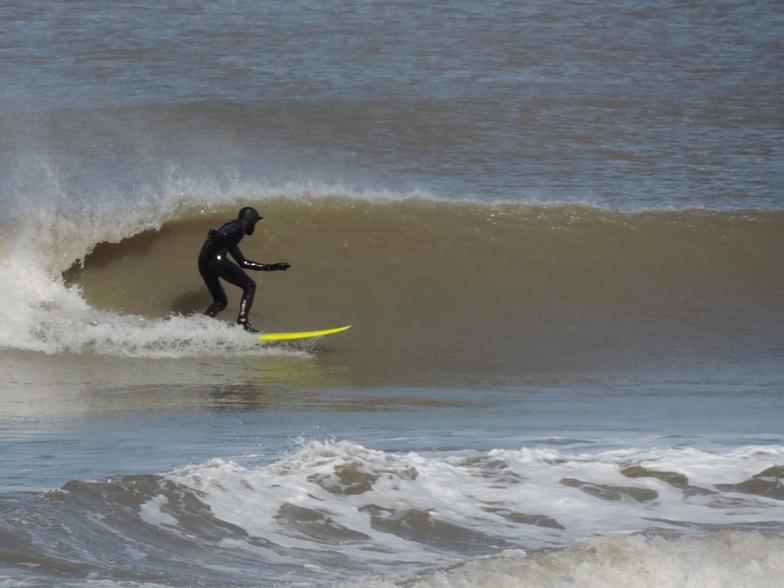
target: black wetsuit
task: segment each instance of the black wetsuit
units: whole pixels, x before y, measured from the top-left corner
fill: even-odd
[[[226,223],[216,230],[211,230],[201,250],[198,261],[199,270],[213,298],[213,302],[204,313],[214,317],[227,306],[228,300],[224,289],[220,283],[219,277],[243,289],[243,293],[238,322],[246,322],[255,294],[256,284],[242,268],[256,270],[265,270],[270,266],[247,260],[239,249],[238,244],[246,234],[246,224],[239,218]],[[229,260],[228,253],[237,261],[237,265]]]

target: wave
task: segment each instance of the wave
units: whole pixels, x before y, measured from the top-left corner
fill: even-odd
[[[596,350],[606,351],[598,362],[645,362],[657,357],[746,352],[769,358],[782,357],[784,310],[779,294],[784,287],[784,212],[687,210],[620,212],[583,205],[444,200],[424,193],[371,192],[314,184],[291,184],[269,187],[238,182],[228,188],[174,179],[168,191],[133,202],[62,214],[38,210],[30,224],[8,224],[7,238],[0,245],[0,293],[5,300],[0,346],[48,352],[92,352],[149,357],[183,357],[225,352],[257,355],[261,351],[218,322],[206,322],[197,316],[209,301],[193,262],[207,230],[234,216],[239,205],[259,206],[266,218],[258,234],[242,243],[249,258],[293,263],[291,272],[264,275],[255,320],[269,330],[307,328],[354,322],[351,342],[376,364],[388,348],[437,350],[464,363],[494,357],[503,370],[522,356],[530,369],[548,369],[565,358],[576,367],[597,364]],[[230,292],[229,316],[236,311],[237,294]],[[477,349],[475,341],[490,342],[486,349]]]
[[[190,583],[195,577],[215,584],[230,578],[241,585],[258,585],[260,566],[273,586],[288,581],[320,585],[361,577],[408,579],[422,585],[487,585],[495,580],[549,586],[560,577],[566,586],[613,577],[643,582],[647,573],[678,586],[688,572],[719,575],[733,568],[740,578],[773,579],[780,571],[784,524],[784,446],[746,446],[721,451],[692,448],[648,448],[576,453],[547,447],[429,454],[378,451],[349,441],[305,442],[289,455],[265,465],[216,459],[161,475],[121,476],[93,482],[73,481],[35,501],[2,507],[3,561],[20,567],[37,563],[36,572],[117,579],[110,570],[134,552],[134,569],[122,571],[124,580]],[[184,564],[179,577],[157,567],[155,554],[162,550]]]

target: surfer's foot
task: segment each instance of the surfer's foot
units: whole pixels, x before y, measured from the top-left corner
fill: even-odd
[[[241,315],[237,320],[237,324],[241,325],[247,332],[255,334],[262,332],[257,329],[249,323],[247,317]]]

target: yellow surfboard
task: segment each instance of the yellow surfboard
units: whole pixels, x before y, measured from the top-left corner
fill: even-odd
[[[258,335],[259,340],[266,343],[273,342],[280,342],[297,340],[315,338],[338,333],[345,331],[351,328],[349,324],[348,326],[322,330],[298,332],[264,333]]]

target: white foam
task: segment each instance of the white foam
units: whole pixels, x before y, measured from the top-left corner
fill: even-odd
[[[164,495],[159,495],[140,505],[140,517],[145,523],[160,527],[168,526],[173,527],[178,524],[177,519],[161,510],[167,505],[168,500]]]
[[[240,198],[238,194],[226,193],[216,197],[212,192],[202,201],[174,188],[158,198],[141,198],[133,211],[118,211],[109,204],[99,205],[85,214],[57,214],[56,208],[41,207],[28,211],[25,221],[5,226],[4,240],[0,244],[0,296],[4,303],[0,307],[0,347],[54,353],[97,353],[131,357],[169,358],[196,357],[227,353],[245,355],[303,355],[296,352],[265,348],[238,328],[199,316],[188,317],[176,316],[155,320],[93,309],[86,303],[78,287],[66,285],[60,274],[102,242],[116,242],[145,230],[157,229],[166,221],[184,214],[195,214],[200,206]]]
[[[250,534],[285,548],[322,549],[317,543],[281,524],[281,506],[290,505],[319,513],[323,521],[368,537],[341,543],[341,554],[374,568],[394,561],[400,568],[455,561],[454,546],[444,550],[438,538],[391,532],[374,525],[372,512],[386,521],[405,527],[406,512],[426,513],[431,521],[455,526],[485,536],[487,544],[516,545],[527,549],[570,545],[578,539],[595,535],[618,536],[653,528],[679,532],[696,532],[719,525],[733,526],[775,522],[784,528],[784,504],[770,497],[719,491],[715,485],[729,481],[737,483],[781,461],[783,447],[748,447],[722,453],[669,448],[572,454],[552,449],[497,450],[471,455],[428,455],[377,451],[348,442],[310,442],[277,463],[257,468],[247,468],[230,461],[216,460],[174,472],[169,477],[196,490],[218,518],[243,528]],[[630,478],[621,473],[628,466],[654,463],[657,458],[673,459],[679,456],[684,471],[701,470],[703,463],[724,462],[714,479],[702,479],[707,493],[690,493],[654,477]],[[349,467],[357,483],[353,490],[343,473]],[[734,477],[727,474],[733,463],[740,467]],[[587,491],[565,479],[588,484]],[[537,525],[525,517],[541,517]]]
[[[41,263],[36,263],[32,253],[20,253],[0,260],[0,296],[6,302],[0,309],[0,347],[37,351],[48,353],[97,353],[129,357],[172,358],[208,356],[217,354],[262,355],[295,354],[296,352],[265,348],[241,329],[200,315],[187,317],[177,316],[154,320],[93,309],[83,299],[77,288],[67,287],[59,276],[46,271]]]
[[[675,539],[636,536],[632,537],[591,539],[557,552],[528,554],[521,551],[508,551],[499,556],[475,560],[451,570],[427,574],[422,578],[404,584],[412,588],[600,588],[614,587],[635,588],[780,588],[784,574],[784,538],[752,532],[727,531],[700,538],[683,537]],[[361,583],[342,584],[343,587],[390,588],[401,585],[395,582],[366,580]]]
[[[784,463],[784,446],[759,446],[755,445],[743,447],[731,452],[723,454],[711,453],[694,448],[661,451],[643,460],[641,465],[650,469],[676,472],[685,475],[695,484],[737,483],[738,478],[746,479],[760,472],[764,465],[773,463],[780,464]]]

